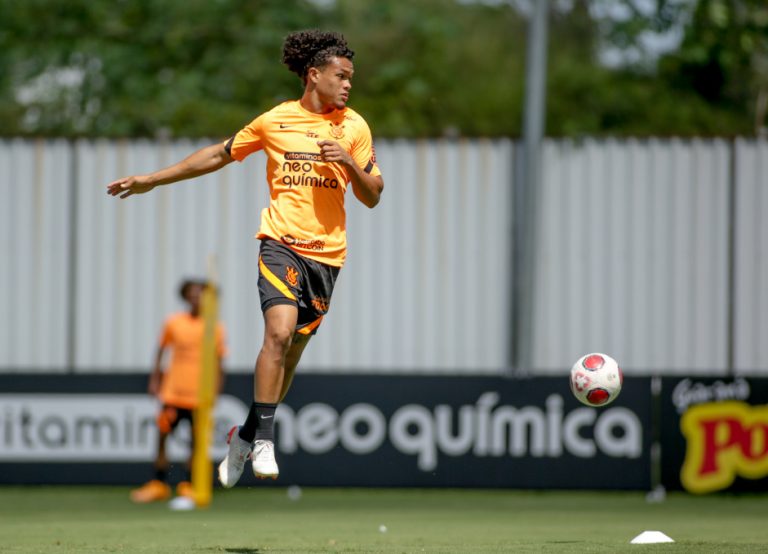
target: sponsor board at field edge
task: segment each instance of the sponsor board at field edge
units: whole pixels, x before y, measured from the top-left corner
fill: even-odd
[[[721,381],[684,379],[676,383],[672,390],[671,401],[680,418],[679,428],[685,443],[685,451],[679,474],[681,486],[692,493],[707,493],[730,488],[737,479],[757,480],[768,478],[768,405],[754,403],[759,394],[755,394],[756,382],[740,378],[731,382]]]
[[[360,396],[367,401],[350,404],[332,400],[323,403],[324,393],[315,386],[305,387],[297,402],[281,404],[277,413],[278,449],[284,460],[294,459],[296,473],[313,473],[315,456],[330,456],[344,464],[360,457],[368,465],[390,456],[382,465],[391,465],[393,453],[398,468],[394,474],[404,471],[431,476],[451,459],[460,460],[472,469],[472,460],[508,461],[546,470],[542,464],[576,460],[592,463],[607,459],[639,461],[644,455],[643,417],[620,405],[598,410],[576,405],[559,393],[546,394],[547,387],[538,387],[540,400],[514,400],[478,386],[475,393],[457,395],[463,399],[433,405],[409,401],[397,402],[397,395],[389,394],[383,404],[371,400],[382,388],[373,383]],[[142,394],[24,394],[0,394],[0,462],[149,462],[155,455],[157,403]],[[227,453],[223,438],[228,428],[244,420],[247,406],[240,398],[226,394],[219,398],[216,410],[216,441],[210,454],[219,460]],[[184,460],[189,429],[183,428],[168,446],[171,460]],[[574,486],[590,481],[574,479]],[[558,467],[559,474],[569,472]]]
[[[352,404],[339,412],[331,405],[317,402],[308,404],[295,412],[287,405],[282,406],[277,418],[279,433],[278,447],[281,452],[294,453],[299,449],[314,454],[328,453],[338,446],[352,454],[370,454],[382,447],[387,440],[399,453],[414,456],[419,470],[429,472],[437,469],[440,456],[509,457],[559,458],[565,453],[581,458],[593,458],[600,455],[618,458],[640,458],[643,447],[642,426],[637,416],[630,410],[620,407],[603,410],[583,407],[565,412],[562,395],[552,394],[546,398],[545,407],[499,405],[500,395],[493,390],[481,394],[474,403],[458,407],[442,404],[431,409],[419,404],[401,405],[388,419],[376,405],[365,403]],[[593,437],[584,436],[583,429],[592,429]]]
[[[155,423],[159,406],[157,402],[145,394],[0,394],[0,462],[16,461],[37,462],[141,462],[153,459],[157,443],[157,427]],[[212,446],[211,456],[218,457],[226,455],[225,431],[245,418],[246,408],[240,400],[228,395],[222,395],[217,403],[215,414],[215,442]],[[189,426],[182,424],[168,442],[168,457],[175,461],[188,459]]]

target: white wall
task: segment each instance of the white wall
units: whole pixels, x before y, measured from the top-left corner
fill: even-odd
[[[601,349],[617,357],[628,373],[723,373],[729,365],[729,317],[734,316],[733,355],[736,371],[768,374],[768,309],[766,243],[768,144],[749,140],[547,141],[539,217],[534,316],[534,373],[563,373],[582,352]],[[229,332],[230,370],[251,371],[263,329],[256,285],[258,241],[252,238],[268,196],[261,153],[212,175],[120,202],[106,194],[106,183],[119,176],[149,171],[176,161],[210,141],[73,141],[0,140],[0,261],[0,371],[132,371],[149,369],[162,319],[180,306],[175,290],[182,277],[204,275],[209,254],[216,257],[223,292],[221,313]],[[377,141],[377,156],[387,184],[380,206],[370,211],[348,194],[349,259],[339,279],[330,314],[305,354],[302,371],[503,373],[508,353],[511,263],[513,144],[510,140]],[[730,232],[730,195],[735,189],[733,236]]]

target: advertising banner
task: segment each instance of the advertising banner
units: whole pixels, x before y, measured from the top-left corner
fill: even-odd
[[[299,375],[276,415],[277,457],[281,472],[277,485],[493,487],[583,489],[649,489],[650,485],[651,398],[649,378],[627,378],[621,396],[608,407],[597,409],[580,405],[570,394],[567,378],[425,377],[338,375]],[[157,440],[155,419],[159,405],[145,393],[147,375],[6,375],[0,377],[0,483],[136,483],[149,478]],[[226,454],[225,431],[244,420],[251,399],[252,377],[244,375],[230,375],[215,410],[215,441],[210,455],[218,461]],[[178,467],[188,454],[189,429],[180,428],[169,443],[169,456]],[[242,483],[254,485],[257,481],[246,472]]]
[[[729,379],[696,378],[674,379],[662,379],[661,411],[662,481],[667,489],[680,489],[699,494],[726,490],[739,491],[768,491],[768,380],[740,378]]]

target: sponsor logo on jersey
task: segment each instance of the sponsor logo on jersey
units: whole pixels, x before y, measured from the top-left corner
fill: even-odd
[[[323,162],[320,153],[304,152],[286,152],[284,158],[288,161],[306,161]]]
[[[319,175],[316,170],[314,162],[323,162],[319,153],[297,152],[286,152],[284,158],[286,161],[282,164],[281,169],[284,174],[281,179],[282,183],[289,188],[296,187],[305,187],[337,189],[340,183],[336,178]]]
[[[322,251],[325,247],[325,241],[317,239],[300,239],[296,238],[291,235],[284,235],[279,238],[284,244],[310,250]]]

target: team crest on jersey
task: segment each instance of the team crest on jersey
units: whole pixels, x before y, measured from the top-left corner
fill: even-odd
[[[330,134],[334,139],[340,139],[344,137],[344,126],[342,122],[337,124],[330,122],[331,127]]]
[[[298,285],[297,279],[298,273],[296,269],[290,266],[286,266],[285,280],[290,287],[296,288]]]

